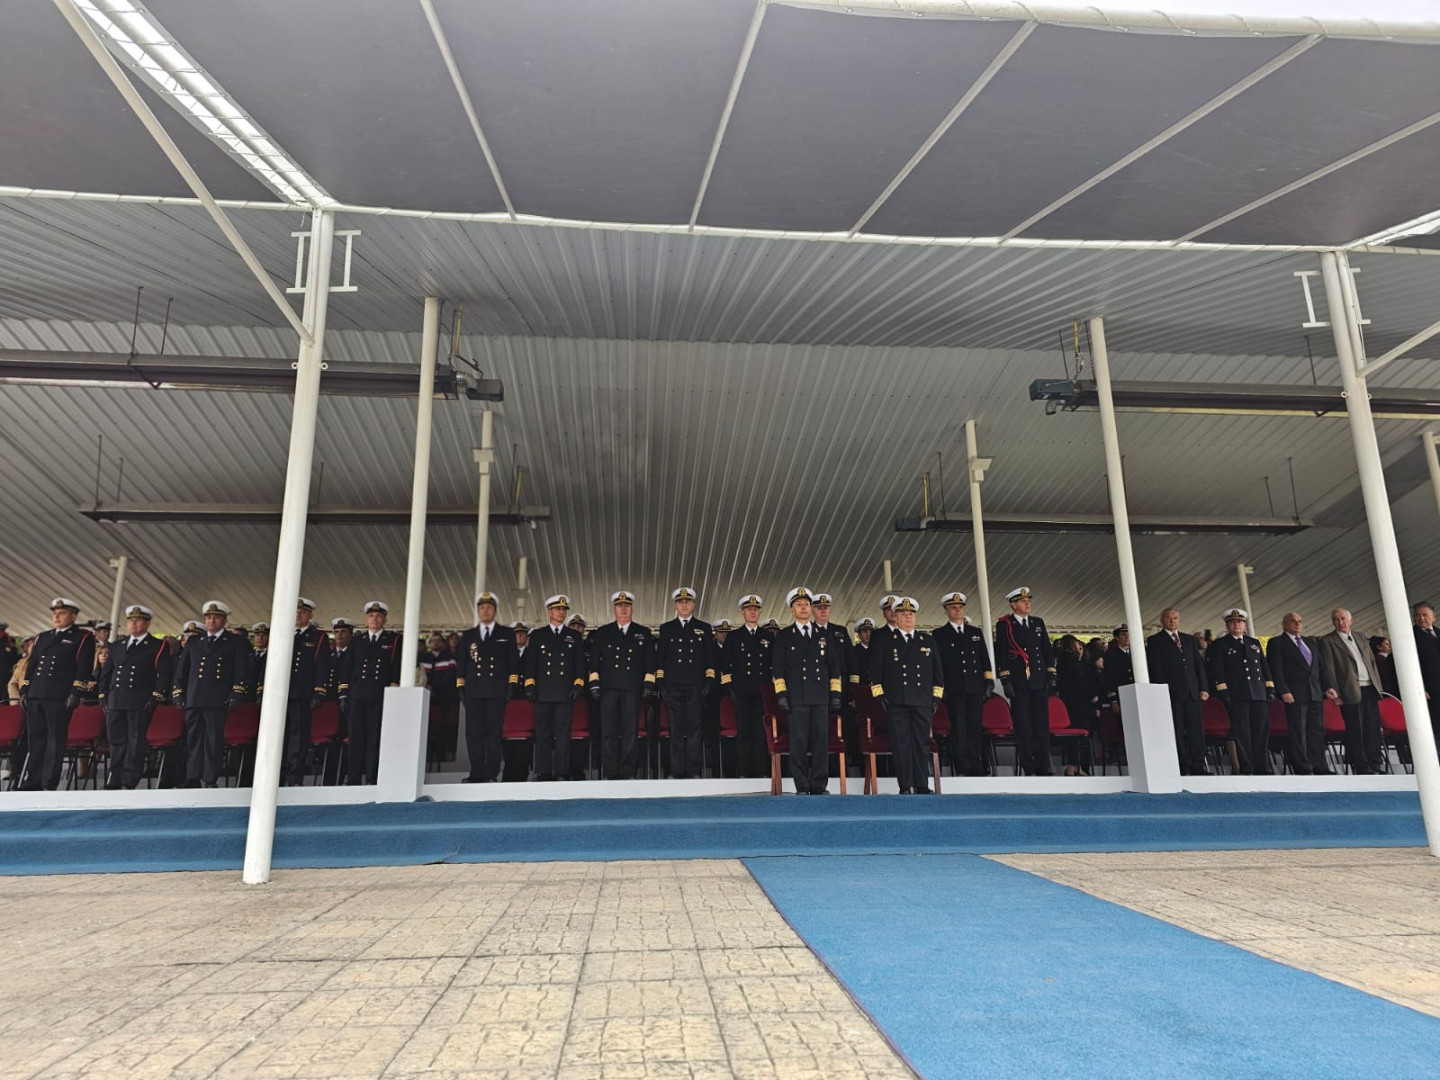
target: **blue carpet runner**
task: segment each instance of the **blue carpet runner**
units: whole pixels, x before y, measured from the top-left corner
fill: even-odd
[[[595,860],[891,853],[1213,849],[1344,846],[1417,846],[1425,843],[1417,793],[1371,792],[1350,794],[994,795],[930,798],[892,796],[812,798],[756,796],[496,802],[431,802],[278,808],[274,864],[278,867],[324,867],[516,860]],[[0,874],[227,869],[241,866],[247,813],[243,808],[0,812]]]
[[[965,1077],[1004,1078],[1294,1080],[1431,1080],[1440,1075],[1440,1020],[971,854],[915,857],[757,858],[746,863],[778,908],[922,1076],[930,1080]]]

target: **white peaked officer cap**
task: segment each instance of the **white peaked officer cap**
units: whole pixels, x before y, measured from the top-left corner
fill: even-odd
[[[634,595],[627,590],[622,589],[613,593],[610,599],[612,606],[621,603],[634,605]]]
[[[373,612],[379,612],[388,615],[388,605],[378,600],[372,600],[364,605],[364,613],[368,615]]]
[[[748,593],[740,598],[737,607],[742,610],[748,607],[764,608],[762,599],[758,594]]]
[[[967,603],[966,595],[962,592],[957,591],[953,591],[944,595],[941,599],[941,603],[942,607],[948,605],[957,603],[963,605]]]
[[[913,612],[918,613],[919,609],[918,603],[914,598],[907,596],[902,596],[897,599],[893,607],[893,611],[897,613],[906,612]]]
[[[313,612],[316,608],[316,603],[311,599],[303,596],[299,596],[297,602],[297,607],[307,609]]]
[[[215,614],[220,614],[229,617],[231,610],[229,606],[217,600],[208,600],[202,606],[202,615]]]
[[[135,618],[140,618],[148,620],[153,619],[153,614],[150,608],[138,604],[127,606],[124,612],[124,618],[128,619]]]
[[[672,601],[681,600],[689,600],[693,601],[697,599],[697,595],[693,588],[689,587],[679,587],[672,592]]]
[[[548,598],[545,603],[546,609],[561,608],[568,610],[570,606],[570,602],[565,594],[555,594]]]
[[[857,633],[863,629],[875,630],[875,624],[873,620],[868,617],[864,617],[857,621],[853,626],[853,630]]]
[[[497,596],[493,593],[487,590],[483,590],[476,595],[474,604],[478,607],[482,603],[490,603],[498,608],[500,602]]]
[[[81,609],[77,601],[66,597],[55,597],[51,602],[49,606],[51,610],[55,610],[67,608],[78,614]]]
[[[888,610],[892,610],[894,603],[900,598],[895,594],[888,594],[881,599],[879,606],[882,611]]]
[[[813,595],[807,587],[803,586],[797,586],[789,591],[786,596],[786,607],[791,606],[796,600],[800,599],[813,600]]]
[[[1031,590],[1027,587],[1019,587],[1008,592],[1005,596],[1006,602],[1013,602],[1020,599],[1027,599],[1031,597]]]
[[[1222,617],[1223,621],[1244,620],[1248,622],[1248,613],[1243,609],[1237,607],[1233,607],[1226,612]]]

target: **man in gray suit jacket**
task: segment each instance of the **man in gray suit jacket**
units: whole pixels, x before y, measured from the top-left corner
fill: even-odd
[[[1345,740],[1347,762],[1355,774],[1372,774],[1384,770],[1380,738],[1379,705],[1381,681],[1374,655],[1366,636],[1353,628],[1351,613],[1344,609],[1336,609],[1331,614],[1334,631],[1318,639],[1326,676],[1326,697],[1339,702],[1346,728]]]

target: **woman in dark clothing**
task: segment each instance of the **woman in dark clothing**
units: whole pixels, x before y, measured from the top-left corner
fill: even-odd
[[[1093,732],[1096,725],[1096,713],[1100,700],[1100,686],[1093,663],[1085,663],[1084,647],[1077,637],[1068,634],[1060,639],[1055,650],[1057,694],[1065,705],[1070,719],[1070,726]],[[1063,740],[1066,760],[1066,775],[1088,775],[1093,760],[1090,739],[1067,738]]]
[[[1381,692],[1398,698],[1400,694],[1396,665],[1389,638],[1372,636],[1370,642],[1375,655],[1378,671],[1381,681]]]

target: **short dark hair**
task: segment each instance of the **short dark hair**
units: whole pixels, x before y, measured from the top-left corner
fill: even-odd
[[[1422,608],[1427,608],[1433,612],[1436,610],[1434,606],[1429,600],[1422,600],[1412,604],[1412,613],[1417,612]]]

